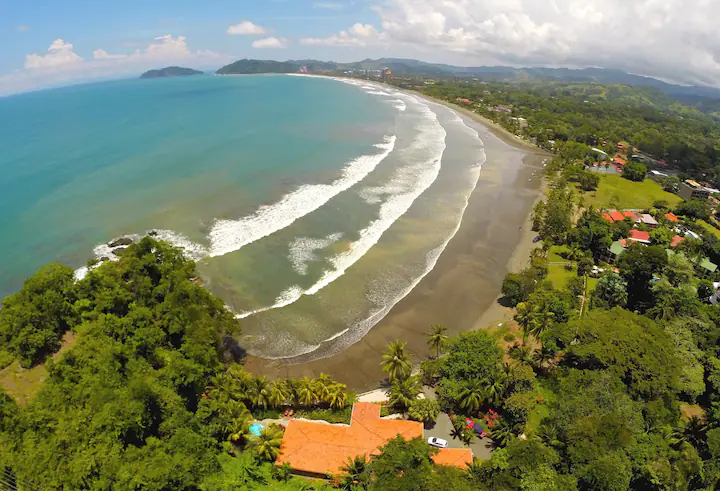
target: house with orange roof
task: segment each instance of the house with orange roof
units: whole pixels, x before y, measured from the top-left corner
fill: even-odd
[[[635,229],[629,231],[628,237],[628,241],[629,240],[646,244],[650,244],[650,236],[649,232]]]
[[[671,241],[670,246],[672,248],[673,248],[677,247],[684,239],[684,237],[677,235],[676,236],[675,235]]]
[[[614,211],[609,212],[610,217],[612,218],[614,222],[621,221],[625,220],[625,215],[621,212],[616,210],[612,210]]]
[[[675,223],[679,223],[679,221],[678,217],[671,212],[669,212],[664,215],[668,220]]]
[[[349,459],[364,455],[370,458],[380,454],[380,448],[393,438],[401,436],[407,440],[423,436],[423,425],[419,422],[399,420],[385,420],[380,418],[380,404],[359,402],[354,405],[350,425],[333,425],[319,422],[291,420],[285,431],[276,464],[280,465],[287,464],[298,474],[321,478],[342,473]],[[436,465],[448,465],[464,468],[472,462],[473,457],[471,449],[454,449],[444,448],[432,457]]]

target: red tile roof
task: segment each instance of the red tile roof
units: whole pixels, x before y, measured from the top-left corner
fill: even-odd
[[[614,221],[608,213],[603,213],[602,216],[603,218],[612,223],[614,222]]]
[[[635,216],[635,212],[629,211],[625,211],[623,212],[622,212],[625,217],[634,218]]]
[[[684,239],[684,237],[677,235],[675,236],[674,236],[670,244],[670,247],[677,247]]]
[[[669,221],[677,223],[679,222],[679,220],[675,214],[671,212],[666,214],[665,215],[665,216]]]
[[[634,229],[629,232],[629,239],[640,241],[648,241],[650,240],[650,236],[649,232]]]
[[[626,248],[628,247],[627,240],[625,239],[621,239],[618,242],[623,246],[621,247]]]
[[[625,217],[626,216],[622,213],[618,211],[611,211],[609,214],[614,221],[623,221]]]
[[[470,103],[471,101],[469,99],[465,98],[457,98],[456,101],[467,103]]]
[[[626,160],[619,157],[615,157],[614,159],[613,157],[613,163],[623,166],[625,165],[627,161]]]
[[[406,439],[423,437],[423,423],[409,421],[380,419],[380,405],[371,403],[356,403],[353,408],[352,418],[350,426],[343,426],[312,422],[291,420],[287,427],[276,463],[280,465],[287,463],[295,470],[316,474],[336,474],[341,473],[349,458],[364,455],[369,457],[380,453],[379,448],[391,439],[399,435]],[[432,459],[437,465],[452,465],[463,468],[472,461],[472,451],[468,449],[441,449]]]

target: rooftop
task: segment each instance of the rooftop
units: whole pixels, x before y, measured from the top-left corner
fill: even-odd
[[[380,405],[372,403],[358,403],[353,408],[351,424],[347,426],[332,425],[324,423],[291,420],[287,427],[276,463],[280,465],[288,463],[294,470],[319,475],[336,474],[341,473],[349,458],[365,455],[369,457],[380,453],[379,448],[398,435],[406,439],[423,438],[423,426],[420,422],[397,420],[384,420],[380,418]],[[442,449],[432,458],[437,465],[450,465],[463,468],[472,461],[472,451],[468,449]]]
[[[670,212],[671,213],[667,213],[664,215],[668,220],[672,222],[679,223],[679,219],[677,217],[674,213]]]
[[[649,232],[635,229],[631,230],[630,230],[628,238],[632,240],[643,242],[649,242],[650,240],[650,236]]]
[[[685,238],[678,235],[675,235],[671,241],[670,246],[671,247],[673,248],[678,246],[684,239]]]

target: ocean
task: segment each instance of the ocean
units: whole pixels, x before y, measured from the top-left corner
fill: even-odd
[[[106,82],[38,92],[0,99],[0,134],[4,135],[0,158],[0,228],[0,295],[5,296],[19,289],[24,279],[48,262],[60,262],[77,269],[78,277],[88,273],[84,263],[93,258],[115,258],[108,241],[121,236],[138,238],[152,230],[161,238],[182,247],[196,262],[205,286],[224,300],[244,325],[240,343],[251,354],[273,359],[309,355],[318,350],[326,356],[360,339],[431,270],[458,228],[485,159],[483,143],[474,129],[450,109],[385,86],[362,81],[281,75],[255,76],[203,76]]]

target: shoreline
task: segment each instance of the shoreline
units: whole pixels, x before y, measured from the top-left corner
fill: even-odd
[[[415,354],[415,359],[422,359],[427,351],[425,334],[432,324],[445,324],[451,335],[488,326],[492,322],[505,320],[513,314],[497,302],[502,280],[507,272],[517,270],[527,259],[536,234],[531,231],[530,216],[534,204],[544,197],[543,165],[553,155],[524,141],[483,117],[458,106],[413,92],[415,96],[451,109],[479,132],[485,145],[487,158],[456,235],[450,240],[433,269],[368,332],[358,341],[329,356],[322,358],[265,359],[249,355],[242,361],[251,373],[276,378],[315,376],[325,372],[358,392],[377,388],[385,378],[380,368],[382,353],[389,341],[397,339],[407,342],[409,351]]]

